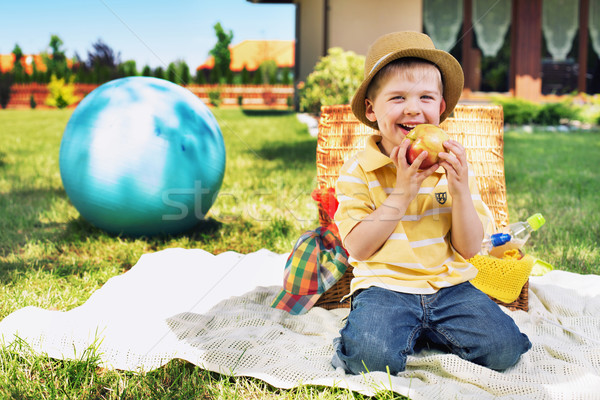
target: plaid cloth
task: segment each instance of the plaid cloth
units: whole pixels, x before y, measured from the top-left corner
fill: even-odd
[[[327,227],[320,227],[315,230],[304,232],[297,241],[285,265],[283,289],[270,306],[287,311],[291,314],[296,315],[305,313],[316,303],[320,296],[340,279],[348,267],[348,255],[342,245],[335,224]]]

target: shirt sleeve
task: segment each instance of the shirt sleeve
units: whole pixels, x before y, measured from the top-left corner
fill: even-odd
[[[342,168],[336,184],[336,195],[339,205],[334,218],[337,225],[343,242],[352,229],[367,216],[373,212],[375,207],[370,195],[368,184],[368,180],[364,171],[354,156],[346,162]]]

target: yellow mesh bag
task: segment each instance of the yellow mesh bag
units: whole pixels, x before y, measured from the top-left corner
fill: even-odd
[[[477,288],[488,295],[505,303],[511,303],[516,300],[519,296],[523,287],[529,278],[533,265],[534,259],[528,255],[518,260],[516,255],[506,252],[503,259],[486,255],[477,255],[469,260],[479,271],[476,277],[470,281]]]

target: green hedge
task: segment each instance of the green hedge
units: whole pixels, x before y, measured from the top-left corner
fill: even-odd
[[[536,103],[520,98],[494,98],[494,103],[499,104],[504,108],[504,120],[506,124],[521,125],[527,124],[548,125],[559,125],[562,121],[566,120],[570,121],[580,119],[580,114],[581,106],[576,104],[571,98],[557,103]]]

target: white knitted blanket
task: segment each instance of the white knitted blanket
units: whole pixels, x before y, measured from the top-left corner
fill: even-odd
[[[110,280],[83,305],[67,312],[52,311],[29,307],[18,310],[0,322],[0,339],[6,347],[20,337],[35,351],[57,358],[81,358],[91,346],[95,347],[104,367],[135,371],[156,369],[174,358],[185,359],[206,369],[230,375],[256,377],[282,389],[304,384],[344,387],[370,395],[387,388],[413,399],[600,399],[600,276],[576,274],[558,271],[530,280],[530,312],[508,312],[533,343],[533,348],[523,356],[516,366],[502,373],[483,368],[452,355],[432,352],[421,353],[409,358],[407,370],[395,377],[377,373],[355,376],[331,368],[332,340],[337,335],[347,310],[340,309],[332,311],[316,308],[301,316],[292,316],[283,311],[270,308],[271,301],[281,287],[286,254],[277,254],[264,250],[246,255],[230,252],[215,256],[202,250],[170,249],[143,256],[131,270]]]

